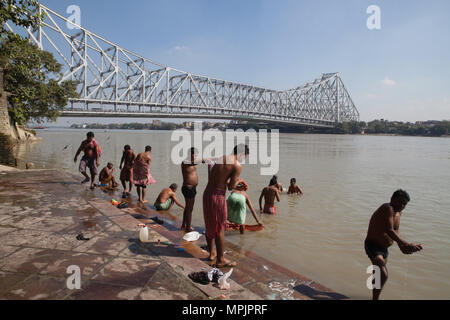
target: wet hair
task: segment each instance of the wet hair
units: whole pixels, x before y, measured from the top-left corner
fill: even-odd
[[[147,152],[152,151],[152,147],[150,146],[146,146],[145,148],[145,152]]]
[[[408,202],[410,201],[410,197],[408,193],[404,190],[400,189],[396,191],[395,191],[391,198],[391,200],[399,198],[405,198]]]
[[[90,137],[94,138],[94,133],[92,132],[88,132],[87,134],[87,138],[91,138]]]
[[[240,144],[236,146],[235,147],[233,150],[234,155],[245,153],[243,154],[247,155],[249,154],[249,149],[248,145]]]
[[[296,182],[296,178],[291,178],[291,182],[297,183]]]
[[[277,184],[278,182],[278,178],[275,174],[275,177],[274,175],[270,181],[269,186],[272,186]]]
[[[125,145],[124,148],[124,150],[130,150],[131,149],[130,145]]]
[[[190,155],[194,155],[194,154],[198,153],[198,151],[195,147],[191,147],[193,148],[190,148]]]
[[[178,189],[178,185],[176,183],[172,183],[174,184],[171,184],[169,188],[173,190],[173,191],[177,189]]]

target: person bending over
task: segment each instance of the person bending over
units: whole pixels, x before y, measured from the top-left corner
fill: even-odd
[[[178,187],[178,185],[174,183],[168,188],[163,189],[156,200],[154,204],[154,205],[158,211],[165,211],[170,210],[174,203],[175,203],[180,207],[184,209],[185,207],[184,205],[179,202],[176,196],[176,192]]]
[[[245,231],[244,226],[246,218],[246,211],[247,205],[250,210],[252,214],[258,225],[263,225],[263,223],[259,220],[249,197],[246,191],[248,187],[242,180],[228,197],[227,200],[227,220],[232,223],[239,225],[239,229],[242,235]]]

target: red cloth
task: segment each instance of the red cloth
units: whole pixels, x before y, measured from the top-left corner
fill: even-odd
[[[275,205],[271,204],[265,204],[264,207],[263,213],[269,214],[276,215],[277,212],[276,207]]]
[[[212,239],[217,237],[221,231],[225,230],[227,222],[227,204],[225,194],[225,190],[215,188],[207,187],[204,192],[203,197],[203,209],[205,224],[206,234],[207,238]]]
[[[136,160],[133,167],[133,181],[135,185],[140,185],[145,186],[147,185],[156,183],[156,182],[151,175],[150,170],[150,165],[142,161]]]
[[[244,223],[244,230],[247,231],[260,231],[264,229],[264,226],[260,225],[245,225]],[[240,225],[235,223],[229,222],[228,222],[226,226],[226,230],[229,231],[239,231],[240,229]]]

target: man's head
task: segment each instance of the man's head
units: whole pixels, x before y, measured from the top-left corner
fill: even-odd
[[[151,152],[152,151],[152,147],[150,146],[146,146],[145,148],[145,152]]]
[[[87,135],[87,139],[88,141],[92,141],[94,138],[94,133],[92,132],[88,132]]]
[[[291,178],[290,183],[290,184],[294,186],[296,183],[296,178]]]
[[[178,187],[179,186],[175,183],[174,183],[172,184],[171,184],[169,188],[174,192],[176,192],[176,191]]]
[[[395,212],[399,212],[403,211],[407,204],[410,200],[410,196],[409,195],[406,191],[400,189],[396,191],[395,191],[391,198],[391,202],[390,203],[393,208],[394,208]]]
[[[273,186],[278,184],[278,178],[275,174],[270,181],[269,186]]]
[[[240,144],[236,146],[235,147],[233,151],[234,156],[236,156],[237,160],[240,162],[244,160],[249,154],[249,149],[248,145]]]
[[[113,163],[109,162],[108,163],[107,165],[108,169],[112,169],[113,167]]]
[[[130,145],[125,145],[124,148],[125,151],[127,151],[131,149]]]
[[[190,148],[190,158],[192,162],[194,161],[198,154],[198,150],[194,147]]]

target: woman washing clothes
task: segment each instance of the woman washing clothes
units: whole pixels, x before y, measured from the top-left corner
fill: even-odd
[[[245,231],[245,230],[246,208],[248,206],[254,218],[259,226],[263,226],[263,224],[258,218],[250,199],[245,191],[248,190],[248,184],[243,181],[241,181],[231,193],[227,199],[227,211],[228,229],[234,229],[238,227],[242,235]]]

